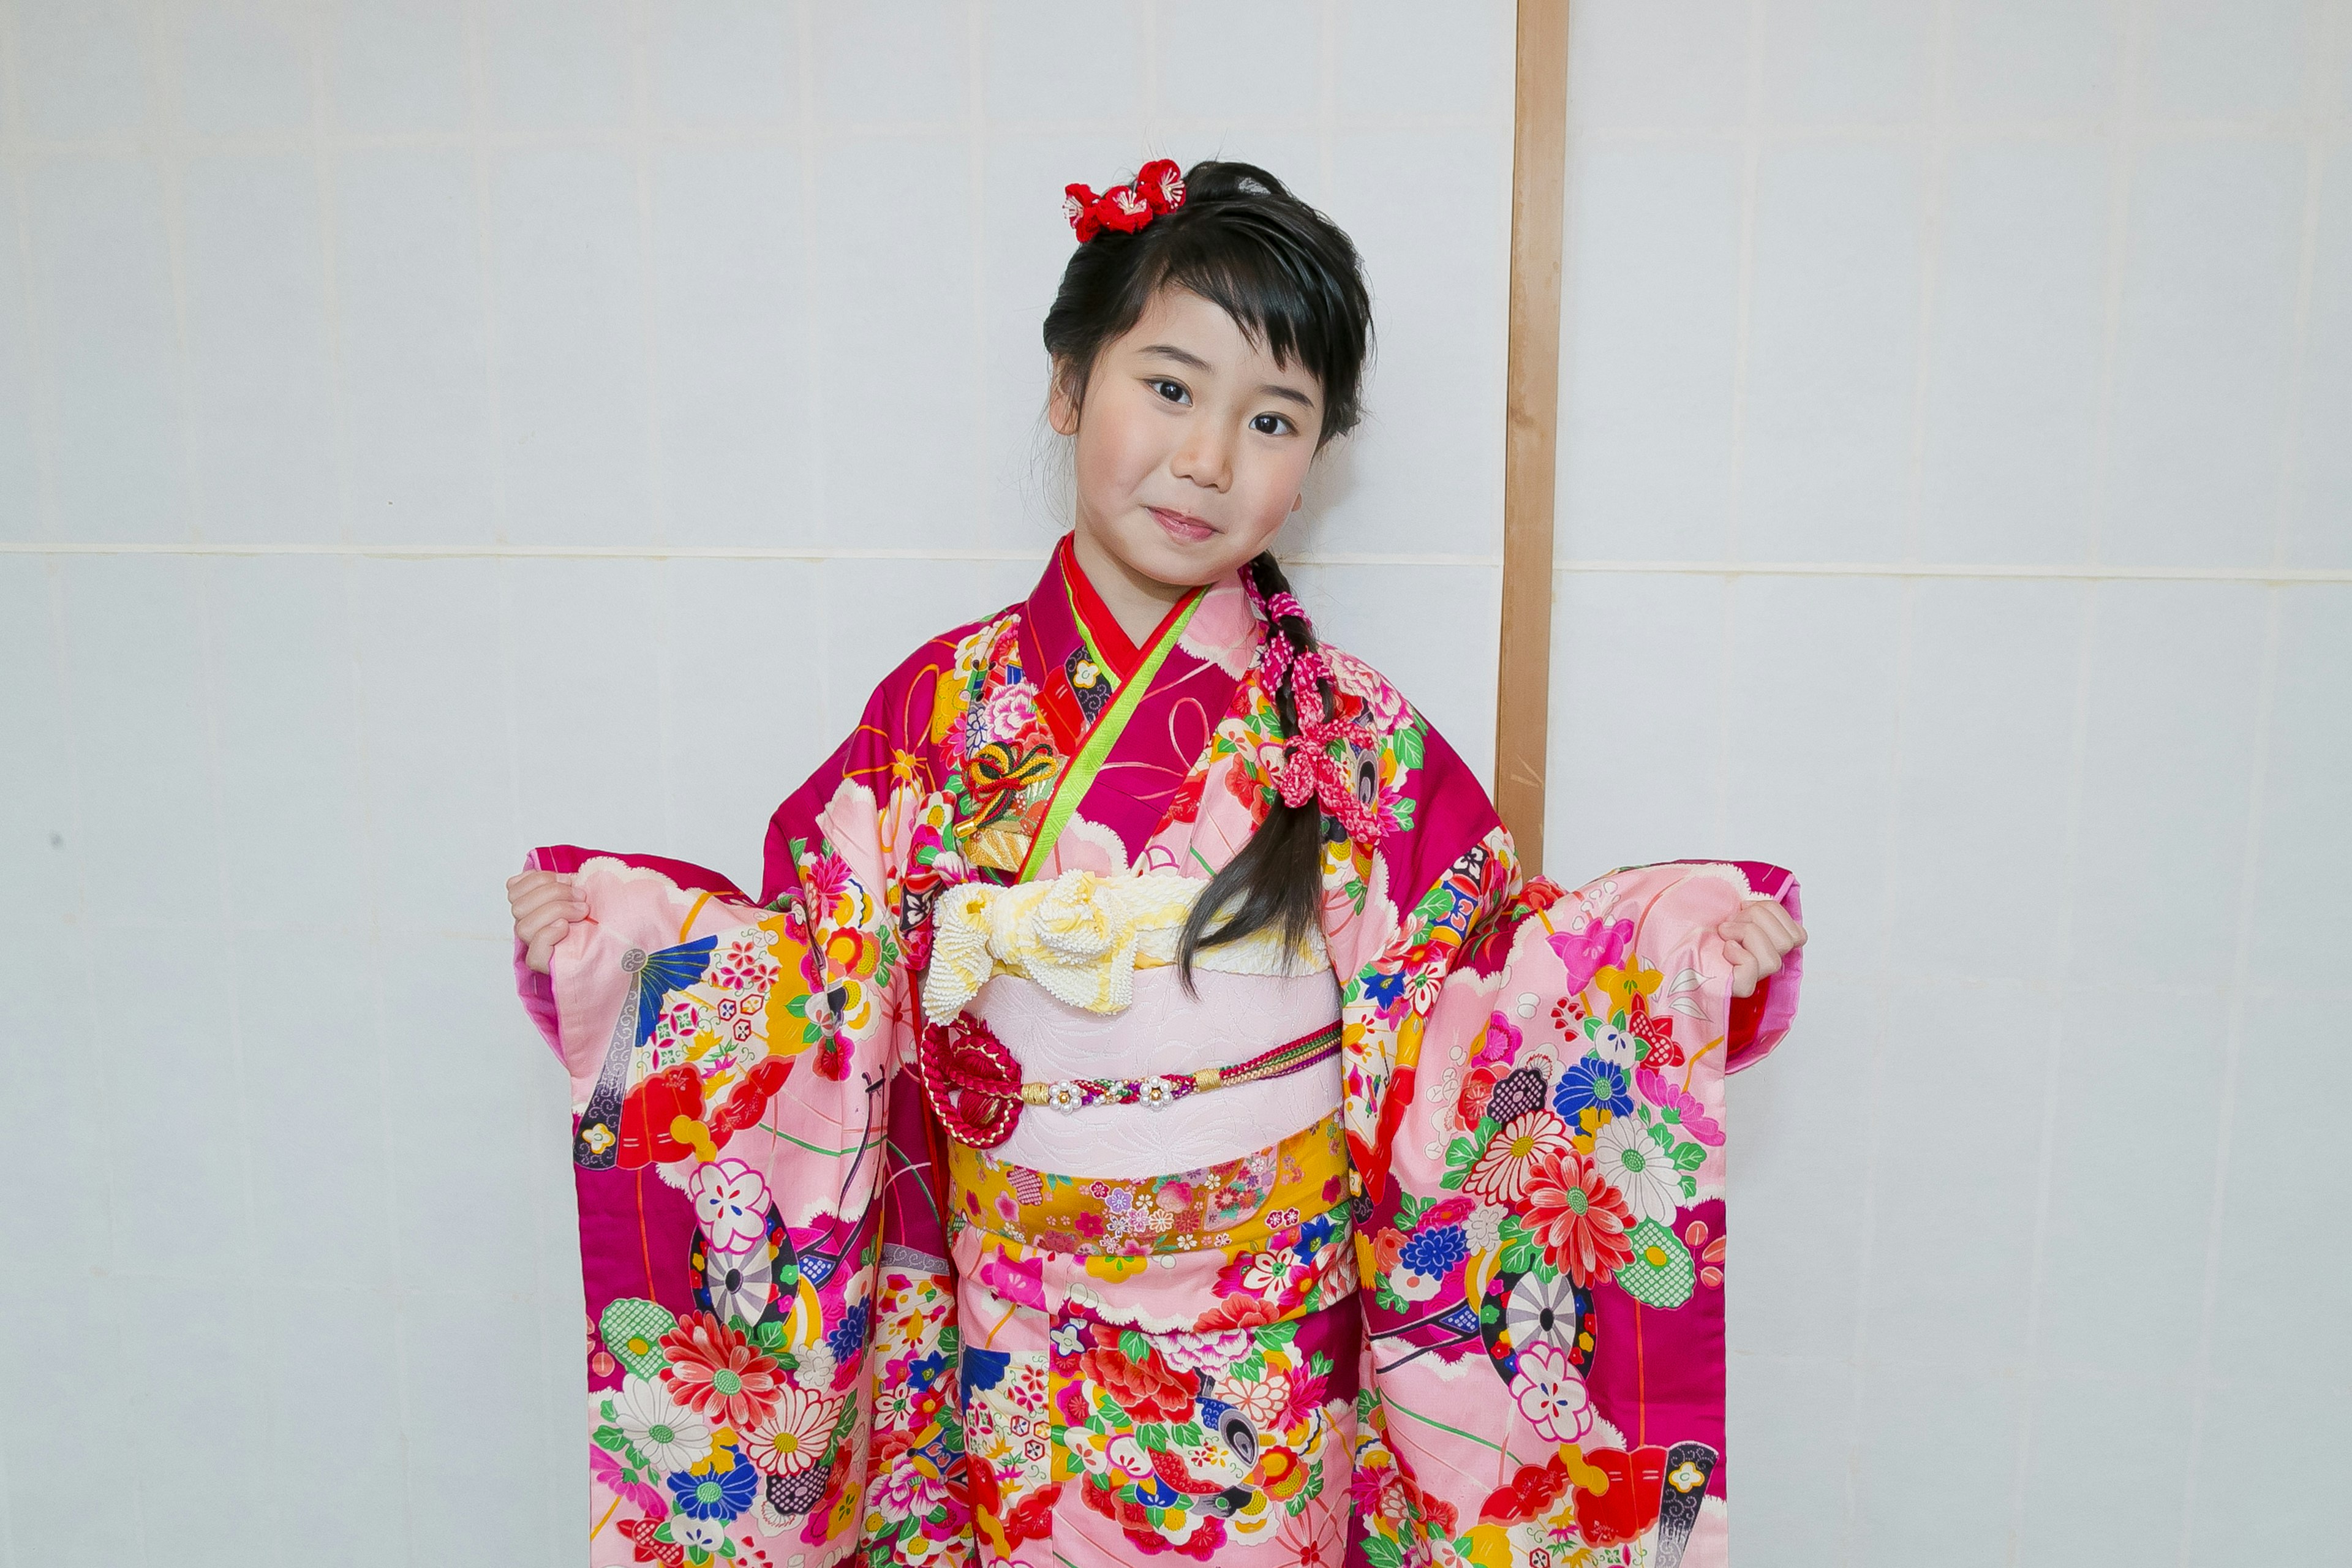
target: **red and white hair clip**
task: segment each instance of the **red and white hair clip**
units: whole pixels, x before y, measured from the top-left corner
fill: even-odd
[[[1113,186],[1098,195],[1082,183],[1066,185],[1063,209],[1080,244],[1105,229],[1129,234],[1139,231],[1155,217],[1183,205],[1186,189],[1181,167],[1173,160],[1162,159],[1145,163],[1129,184]]]

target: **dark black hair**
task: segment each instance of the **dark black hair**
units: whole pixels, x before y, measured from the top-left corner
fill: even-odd
[[[1372,340],[1370,303],[1357,250],[1345,233],[1263,169],[1239,162],[1205,161],[1185,173],[1185,202],[1131,234],[1106,228],[1080,245],[1068,262],[1043,329],[1055,375],[1074,406],[1082,407],[1088,377],[1101,350],[1131,329],[1160,289],[1176,287],[1210,300],[1286,368],[1294,357],[1320,383],[1324,412],[1318,447],[1352,429],[1361,416],[1361,378]],[[1192,958],[1200,948],[1234,941],[1272,925],[1293,948],[1319,924],[1322,844],[1328,830],[1312,798],[1297,807],[1276,801],[1249,842],[1210,880],[1191,910],[1180,942],[1180,966],[1189,989]],[[1246,564],[1263,599],[1288,591],[1288,583],[1270,551]],[[1304,617],[1284,616],[1272,627],[1302,654],[1317,646],[1313,627]],[[1299,718],[1287,683],[1275,694],[1283,735],[1296,735]]]

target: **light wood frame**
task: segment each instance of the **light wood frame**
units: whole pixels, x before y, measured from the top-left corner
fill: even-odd
[[[1553,584],[1554,520],[1565,173],[1568,0],[1519,0],[1517,9],[1515,119],[1509,296],[1504,535],[1499,633],[1495,782],[1495,802],[1528,874],[1539,871],[1542,860]]]

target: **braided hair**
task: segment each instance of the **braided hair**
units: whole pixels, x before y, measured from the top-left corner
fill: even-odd
[[[1068,262],[1043,329],[1060,389],[1079,407],[1097,354],[1133,327],[1161,289],[1183,289],[1217,305],[1282,365],[1296,358],[1319,382],[1325,410],[1318,447],[1352,429],[1361,417],[1361,382],[1372,339],[1370,304],[1359,255],[1346,234],[1261,167],[1236,162],[1203,161],[1184,173],[1182,204],[1130,232],[1106,227],[1081,242]],[[1340,830],[1314,795],[1293,803],[1284,791],[1247,844],[1211,880],[1192,909],[1180,940],[1179,963],[1188,989],[1195,952],[1274,927],[1293,949],[1319,924],[1322,842]],[[1312,625],[1299,610],[1279,563],[1266,551],[1244,566],[1244,582],[1269,626],[1260,668],[1273,689],[1283,738],[1302,735],[1298,680],[1309,685],[1311,719],[1330,712],[1332,696]]]

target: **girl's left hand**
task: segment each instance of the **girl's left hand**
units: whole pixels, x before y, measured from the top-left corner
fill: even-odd
[[[1736,998],[1749,997],[1761,982],[1782,969],[1785,954],[1805,944],[1807,934],[1777,900],[1760,899],[1746,903],[1739,911],[1717,928],[1727,958],[1733,963],[1731,994]]]

